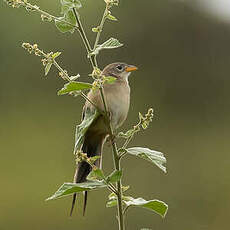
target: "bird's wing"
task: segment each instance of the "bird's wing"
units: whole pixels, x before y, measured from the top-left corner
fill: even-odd
[[[80,124],[76,126],[75,141],[74,153],[75,153],[79,150],[81,150],[82,145],[84,142],[85,135],[87,131],[93,122],[97,119],[100,114],[99,113],[95,108],[89,107],[84,106],[82,116],[82,120],[81,124]]]

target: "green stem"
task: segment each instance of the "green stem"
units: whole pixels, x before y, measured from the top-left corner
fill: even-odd
[[[101,33],[103,29],[104,24],[106,20],[106,18],[108,14],[108,9],[109,7],[107,3],[106,5],[102,19],[99,26],[99,32],[98,30],[97,35],[95,41],[93,50],[95,50],[97,47],[100,39]],[[95,53],[94,57],[94,61],[97,68],[98,67],[97,62],[97,56]]]
[[[83,27],[79,16],[77,11],[74,7],[73,10],[78,26],[78,30],[82,39],[84,44],[87,51],[88,57],[93,68],[97,67],[97,64],[90,54],[92,52],[92,48],[91,48],[90,44]]]
[[[127,139],[126,140],[122,148],[125,149],[126,149],[128,145],[134,136],[134,134],[133,134]]]
[[[103,90],[103,86],[99,88],[105,111],[105,116],[106,120],[108,123],[110,139],[111,139],[111,143],[113,151],[113,156],[115,168],[116,170],[120,171],[120,160],[117,146],[114,140],[114,132],[111,124],[110,119],[109,113],[104,94]],[[94,68],[98,66],[97,63],[96,54],[93,59],[90,54],[92,50],[88,40],[85,33],[76,9],[74,7],[73,11],[77,21],[78,25],[78,30],[84,43],[86,49],[92,66]],[[117,183],[117,191],[118,207],[118,214],[119,230],[125,230],[122,201],[122,188],[121,181],[120,179]],[[100,39],[101,32],[103,28],[106,18],[108,11],[108,4],[106,4],[106,6],[100,25],[100,29],[97,35],[94,46],[94,50],[96,48]]]
[[[64,74],[62,75],[64,75],[66,80],[70,82],[71,80],[69,76],[65,70],[64,72],[64,70],[53,58],[53,63],[56,68],[62,73]]]
[[[111,123],[109,115],[108,106],[107,108],[106,100],[104,94],[102,86],[99,90],[100,90],[100,92],[104,107],[105,108],[106,120],[108,122],[109,134],[111,142],[112,148],[114,165],[116,170],[119,171],[121,170],[120,164],[120,160],[116,143],[114,140],[114,132]],[[117,207],[118,211],[118,216],[119,230],[125,230],[124,217],[123,213],[122,198],[122,189],[121,178],[117,183],[117,197],[118,203]]]
[[[126,139],[126,140],[123,146],[122,145],[122,149],[126,149],[128,145],[133,138],[136,132],[138,132],[139,128],[140,130],[141,121],[139,121],[137,125],[134,126],[132,135]],[[126,153],[124,153],[120,155],[120,158],[124,156]]]
[[[96,40],[95,38],[94,49],[92,50],[95,50],[98,44],[100,39],[101,33],[103,29],[104,24],[106,20],[106,18],[108,14],[108,4],[106,4],[106,5],[103,16],[101,22],[99,26],[99,31],[97,33]]]

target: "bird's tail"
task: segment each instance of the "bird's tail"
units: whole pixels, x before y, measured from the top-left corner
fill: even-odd
[[[100,156],[101,156],[102,148],[104,142],[105,136],[91,135],[86,135],[85,140],[83,145],[82,150],[83,153],[87,153],[87,157]],[[91,166],[86,162],[80,162],[77,167],[74,178],[74,183],[78,183],[85,182],[87,177],[91,171]],[[84,200],[83,213],[83,217],[85,214],[87,201],[87,197],[88,195],[86,190],[84,193]],[[76,192],[73,196],[72,205],[70,213],[70,216],[72,216],[77,196]],[[99,167],[101,163],[101,159],[98,159],[94,164],[98,167]]]

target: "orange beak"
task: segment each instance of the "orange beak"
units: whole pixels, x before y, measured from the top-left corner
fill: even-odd
[[[131,65],[129,66],[125,69],[126,72],[130,72],[135,71],[138,69],[136,66]]]

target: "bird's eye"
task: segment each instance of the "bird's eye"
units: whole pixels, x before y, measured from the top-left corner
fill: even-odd
[[[116,68],[120,71],[124,68],[120,65],[119,64]]]

